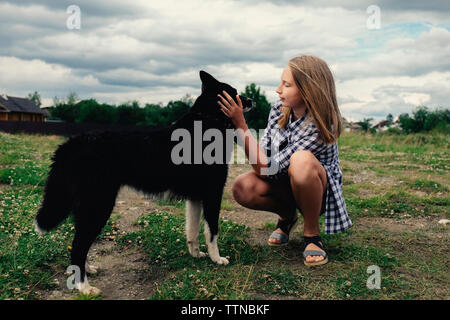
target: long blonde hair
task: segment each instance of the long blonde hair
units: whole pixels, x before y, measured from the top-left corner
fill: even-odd
[[[312,56],[302,55],[289,60],[288,65],[290,68],[295,82],[306,105],[307,110],[319,131],[319,135],[325,144],[330,144],[335,143],[341,134],[342,126],[342,119],[337,102],[334,78],[326,62],[319,58]],[[288,122],[291,111],[291,107],[282,107],[282,113],[278,123],[281,128],[285,129]]]

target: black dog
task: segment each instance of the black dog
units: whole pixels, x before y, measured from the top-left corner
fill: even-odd
[[[190,254],[195,257],[204,257],[204,253],[199,251],[198,238],[200,226],[200,214],[203,206],[205,221],[205,235],[210,258],[217,264],[228,264],[228,259],[220,257],[217,245],[218,221],[223,191],[228,171],[228,150],[224,144],[221,153],[224,157],[223,161],[216,163],[205,162],[201,157],[207,144],[203,141],[194,141],[184,152],[198,159],[177,164],[173,160],[173,150],[180,142],[172,140],[175,132],[188,133],[192,137],[199,133],[199,123],[202,137],[206,130],[211,129],[219,131],[224,138],[226,129],[234,129],[231,121],[221,110],[217,103],[219,94],[224,90],[232,97],[237,96],[237,91],[227,84],[219,82],[206,72],[200,70],[200,76],[202,83],[202,92],[188,113],[172,125],[149,132],[109,132],[85,134],[71,138],[56,150],[46,185],[42,206],[38,212],[35,223],[37,231],[46,232],[54,228],[72,212],[76,230],[71,253],[71,264],[80,268],[80,279],[76,286],[82,293],[93,294],[100,292],[97,288],[91,287],[87,281],[86,272],[95,272],[95,269],[87,264],[87,254],[90,247],[106,223],[113,209],[118,191],[122,185],[128,185],[146,193],[156,194],[168,191],[182,199],[186,199],[186,224],[187,242]],[[241,96],[245,112],[252,107],[252,100]],[[202,152],[198,161],[199,151]]]

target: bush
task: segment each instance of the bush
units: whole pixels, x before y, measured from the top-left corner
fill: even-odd
[[[405,113],[399,116],[400,127],[402,128],[405,133],[427,132],[439,126],[440,130],[449,132],[447,128],[450,121],[450,109],[430,111],[426,106],[419,106],[413,113],[413,117],[411,117]]]
[[[401,129],[397,127],[390,127],[384,132],[388,134],[399,135],[403,133]]]

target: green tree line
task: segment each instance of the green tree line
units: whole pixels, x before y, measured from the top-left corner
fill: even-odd
[[[419,106],[413,113],[411,117],[406,113],[401,114],[399,117],[399,123],[404,133],[409,133],[426,132],[430,131],[434,129],[441,132],[450,133],[450,109],[443,109],[429,110],[429,108],[425,106]]]
[[[194,103],[194,99],[188,95],[179,100],[171,101],[165,105],[161,104],[146,104],[142,108],[137,101],[124,103],[117,106],[98,102],[94,99],[80,100],[76,94],[71,92],[65,101],[54,97],[54,106],[50,109],[51,119],[79,123],[123,124],[132,125],[145,125],[150,126],[169,125],[187,113]],[[407,133],[427,132],[434,129],[440,132],[450,133],[450,109],[439,109],[431,110],[425,106],[418,106],[411,116],[407,113],[399,114],[399,128],[391,128],[387,131],[394,133]],[[253,83],[246,86],[245,91],[241,95],[252,99],[255,103],[255,108],[244,114],[249,127],[255,129],[262,129],[266,127],[271,105],[263,91]],[[376,132],[371,126],[372,118],[365,118],[361,121],[357,122],[365,132]],[[39,92],[29,93],[29,98],[39,105],[41,100]],[[388,113],[386,119],[393,125],[393,115]]]
[[[104,103],[100,103],[94,99],[79,100],[75,93],[70,93],[66,100],[60,100],[55,97],[53,106],[50,110],[51,120],[60,120],[75,123],[125,124],[132,125],[145,125],[150,126],[169,125],[180,118],[187,113],[194,103],[194,99],[188,95],[179,100],[169,102],[165,105],[161,104],[146,104],[142,108],[138,101],[134,101],[121,104],[117,106]],[[266,97],[253,82],[245,88],[241,95],[255,100],[255,107],[245,114],[248,126],[255,129],[265,128],[270,110],[271,106]],[[34,100],[38,99],[38,93],[28,95]]]
[[[413,112],[411,117],[408,113],[400,113],[398,120],[400,128],[392,127],[388,129],[388,133],[403,133],[407,134],[411,133],[428,132],[432,130],[445,133],[450,134],[450,109],[439,109],[431,110],[426,106],[418,106]],[[361,127],[362,131],[374,133],[376,132],[375,128],[372,125],[373,118],[365,118],[361,121],[357,122]],[[390,127],[393,123],[393,118],[392,114],[388,114],[386,118]]]

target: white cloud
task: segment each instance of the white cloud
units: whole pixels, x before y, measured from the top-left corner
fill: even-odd
[[[89,90],[99,86],[99,81],[91,75],[83,76],[78,76],[73,73],[71,69],[63,66],[47,63],[41,60],[24,60],[13,57],[0,57],[0,87],[1,91],[10,95],[27,96],[27,94],[36,91],[48,93],[52,92],[65,94],[70,91],[83,90]],[[51,97],[43,96],[46,101]]]
[[[450,32],[448,26],[449,2],[424,1],[377,1],[381,11],[381,30],[366,30],[367,8],[372,2],[368,0],[357,2],[348,0],[337,2],[324,0],[290,1],[221,1],[207,2],[198,0],[180,1],[77,1],[82,13],[82,28],[78,31],[67,30],[65,22],[68,16],[65,10],[70,1],[49,0],[30,5],[33,1],[20,0],[13,2],[0,2],[0,34],[3,44],[0,48],[0,91],[24,95],[38,89],[46,102],[55,96],[64,97],[72,90],[84,98],[94,97],[105,102],[118,103],[136,99],[144,103],[168,102],[189,93],[194,96],[200,93],[199,69],[205,70],[242,91],[248,83],[255,82],[272,102],[278,97],[275,92],[281,73],[289,58],[301,54],[317,55],[328,62],[335,76],[342,115],[349,117],[382,117],[388,113],[410,112],[416,103],[447,106],[450,89]]]
[[[399,94],[401,98],[402,97],[404,102],[408,104],[415,105],[415,106],[422,105],[430,101],[431,98],[429,94],[423,93],[414,93],[402,92]]]

